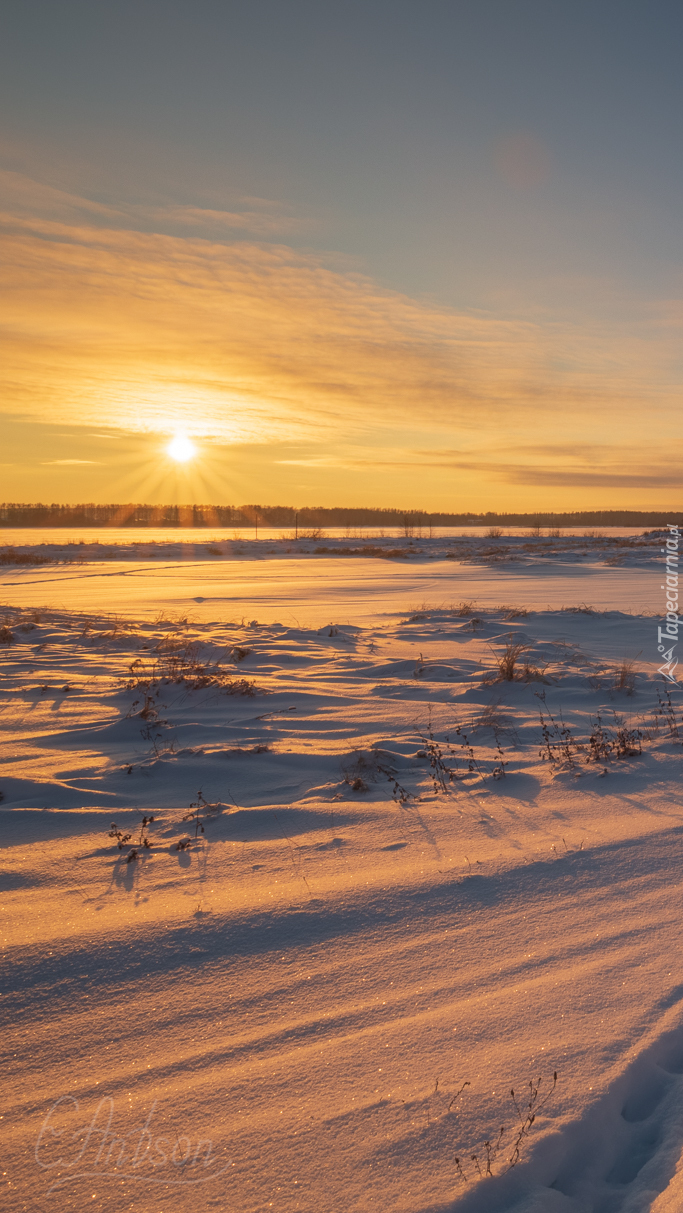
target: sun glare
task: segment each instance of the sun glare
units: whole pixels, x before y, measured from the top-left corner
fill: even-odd
[[[174,460],[178,462],[186,462],[196,455],[196,447],[184,434],[177,434],[168,445],[166,449],[167,454]]]

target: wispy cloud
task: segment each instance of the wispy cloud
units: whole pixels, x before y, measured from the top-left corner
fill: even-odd
[[[503,477],[508,483],[529,486],[613,489],[652,489],[661,490],[660,499],[664,494],[664,489],[680,488],[680,473],[670,469],[655,469],[650,474],[637,472],[622,474],[614,474],[607,472],[592,472],[576,470],[569,471],[553,468],[543,470],[527,468],[520,469],[508,469]]]
[[[599,329],[454,311],[387,290],[360,274],[340,270],[334,259],[281,244],[198,236],[198,224],[222,224],[227,233],[242,213],[193,207],[115,208],[5,175],[4,243],[2,361],[5,408],[28,417],[124,431],[169,431],[178,425],[223,443],[306,443],[306,448],[278,461],[282,467],[378,469],[387,474],[419,469],[436,471],[445,493],[455,472],[462,490],[484,485],[627,489],[672,486],[672,444],[681,439],[679,353],[683,311],[670,300],[634,324]],[[243,213],[257,216],[263,238],[282,220],[263,200],[250,200]],[[632,434],[643,432],[646,417],[650,450],[635,445]],[[155,217],[172,230],[142,230]],[[50,460],[56,466],[94,460]]]
[[[655,450],[649,449],[649,461],[639,461],[638,470],[609,462],[601,466],[593,464],[591,468],[578,464],[572,467],[562,463],[550,447],[551,460],[546,464],[530,463],[518,457],[504,462],[500,459],[489,459],[470,457],[447,452],[438,453],[397,451],[360,455],[342,451],[275,460],[280,465],[316,468],[330,468],[364,471],[389,469],[402,472],[431,471],[453,471],[474,476],[485,476],[489,483],[540,486],[625,488],[671,487],[680,485],[679,465],[672,465],[665,456],[657,463]]]
[[[309,231],[315,226],[311,220],[291,215],[283,205],[273,200],[250,198],[236,198],[234,206],[229,209],[193,204],[181,205],[176,202],[165,204],[121,203],[114,205],[78,196],[34,180],[23,173],[0,170],[0,201],[7,223],[12,215],[16,222],[33,218],[70,224],[93,223],[118,229],[159,231],[168,233],[178,229],[216,238],[227,233],[232,240],[237,232],[267,239],[289,235],[296,232]]]

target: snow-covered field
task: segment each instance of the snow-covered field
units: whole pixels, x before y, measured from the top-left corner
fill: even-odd
[[[2,571],[2,811],[4,924],[3,1209],[351,1213],[372,1209],[394,1213],[679,1213],[683,1208],[683,807],[679,791],[683,754],[680,691],[657,674],[656,628],[661,608],[661,558],[656,540],[606,550],[601,539],[491,557],[426,547],[396,557],[307,550],[205,553],[87,552],[80,564],[6,564]]]

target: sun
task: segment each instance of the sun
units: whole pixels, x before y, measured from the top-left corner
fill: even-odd
[[[184,463],[193,458],[197,452],[195,445],[183,433],[178,433],[166,447],[166,452],[170,458],[177,462]]]

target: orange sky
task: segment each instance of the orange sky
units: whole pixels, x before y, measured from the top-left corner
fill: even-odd
[[[2,311],[8,318],[2,345],[3,412],[25,424],[50,423],[49,451],[35,438],[22,458],[8,458],[3,467],[6,500],[182,499],[384,505],[461,510],[667,506],[678,493],[679,391],[673,371],[680,341],[681,308],[671,305],[597,329],[560,321],[456,311],[386,289],[333,256],[297,250],[282,242],[231,240],[230,217],[206,213],[210,236],[167,234],[152,229],[178,223],[178,215],[108,208],[39,185],[16,173],[4,173]],[[181,473],[158,453],[177,428],[197,437],[201,458]],[[193,207],[192,227],[203,221]]]

